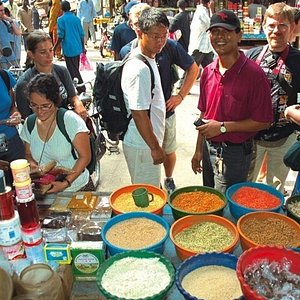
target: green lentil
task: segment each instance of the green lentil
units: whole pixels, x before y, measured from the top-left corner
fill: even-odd
[[[187,249],[197,252],[205,252],[220,251],[229,246],[233,242],[234,238],[230,231],[225,227],[221,225],[211,222],[205,222],[193,225],[185,229],[179,233],[174,237],[175,241],[181,246]]]

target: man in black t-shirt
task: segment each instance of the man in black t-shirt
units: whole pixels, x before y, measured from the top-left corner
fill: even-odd
[[[290,121],[285,118],[284,113],[286,107],[297,103],[297,93],[300,93],[300,51],[292,47],[288,44],[290,35],[294,28],[294,17],[292,8],[284,3],[276,3],[268,7],[265,16],[263,26],[267,38],[268,44],[264,47],[259,47],[249,50],[246,55],[257,62],[265,72],[270,81],[274,120],[270,128],[259,132],[256,136],[256,155],[252,170],[249,175],[249,180],[256,181],[263,160],[266,155],[267,159],[267,168],[266,183],[284,191],[284,186],[289,170],[284,164],[282,160],[284,155],[289,147],[293,144],[296,138],[294,134],[295,129],[295,125]]]

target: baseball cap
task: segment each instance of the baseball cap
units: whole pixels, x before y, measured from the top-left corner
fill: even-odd
[[[135,5],[141,3],[133,0],[129,2],[128,2],[125,7],[124,10],[127,16],[128,14],[129,16],[130,9]]]
[[[223,10],[216,13],[211,17],[210,22],[210,26],[207,30],[207,31],[213,28],[217,27],[221,27],[231,31],[236,29],[239,28],[240,28],[240,22],[238,18],[233,11],[227,10]]]

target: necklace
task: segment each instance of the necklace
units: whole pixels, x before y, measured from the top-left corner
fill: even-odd
[[[55,115],[47,131],[46,137],[44,142],[42,150],[38,163],[38,165],[40,165],[42,158],[45,148],[46,144],[48,141],[49,134],[55,119],[56,119],[56,117]]]

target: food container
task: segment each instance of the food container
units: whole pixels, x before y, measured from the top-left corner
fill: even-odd
[[[72,267],[74,277],[79,280],[95,280],[96,275],[99,268],[105,259],[105,249],[103,241],[82,241],[80,242],[71,242],[71,255],[73,260]]]
[[[10,163],[10,167],[12,171],[12,173],[14,180],[15,183],[20,183],[26,181],[30,179],[30,167],[29,162],[25,159],[19,159],[15,160]]]
[[[243,293],[246,300],[262,300],[267,299],[259,295],[254,291],[250,287],[245,281],[244,274],[247,267],[252,265],[259,260],[263,259],[267,259],[271,262],[275,262],[280,263],[284,257],[291,262],[291,267],[290,271],[295,274],[300,275],[300,254],[291,250],[284,248],[280,247],[268,246],[258,246],[247,250],[238,258],[237,269],[237,275],[240,282]]]
[[[242,216],[248,213],[257,211],[261,211],[280,212],[283,206],[284,202],[284,196],[281,192],[270,186],[265,184],[252,182],[244,182],[242,183],[238,183],[231,186],[227,189],[226,193],[226,197],[228,201],[229,209],[231,214],[235,219],[239,219]],[[262,191],[267,192],[274,196],[278,198],[280,202],[280,204],[272,208],[268,209],[256,209],[241,205],[232,199],[232,197],[241,187],[249,187],[258,189]]]
[[[286,213],[287,211],[287,216],[293,219],[300,224],[300,195],[295,195],[288,198],[285,203]]]
[[[29,245],[33,245],[37,243],[43,238],[41,229],[41,225],[40,224],[33,228],[28,229],[24,228],[21,228],[21,233],[22,239],[24,243],[25,244],[31,246]]]
[[[179,265],[176,271],[175,280],[176,285],[179,291],[184,297],[185,299],[189,300],[193,300],[198,299],[195,295],[191,295],[184,287],[182,284],[183,279],[189,274],[194,271],[202,267],[213,266],[219,266],[229,268],[235,271],[236,270],[237,260],[238,260],[236,256],[231,254],[226,253],[222,253],[212,252],[213,253],[198,254],[187,259]],[[210,286],[209,291],[217,294],[221,293],[224,287],[222,282],[218,282],[217,278],[215,278],[213,285]],[[199,291],[204,289],[203,285],[198,286]],[[225,277],[226,285],[230,284],[227,277],[226,279]],[[237,276],[236,278],[237,282],[238,280]],[[229,299],[232,300],[233,298]],[[208,289],[208,287],[205,288]]]
[[[32,188],[31,181],[29,178],[28,180],[21,182],[16,182],[14,183],[16,194],[16,195],[18,198],[19,199],[27,199],[31,197],[32,197]]]
[[[173,192],[170,195],[168,202],[171,208],[174,219],[177,220],[180,218],[190,215],[202,215],[213,214],[222,216],[223,215],[223,211],[227,204],[227,201],[225,196],[221,193],[215,189],[209,187],[201,186],[187,186],[189,187],[185,187],[177,189]],[[213,197],[217,196],[217,198],[216,199],[224,201],[218,207],[218,208],[213,209],[209,209],[209,208],[204,211],[200,212],[193,212],[190,210],[180,209],[177,207],[173,205],[173,200],[174,200],[176,196],[186,193],[191,193],[194,192],[204,192],[209,193],[213,195]],[[199,203],[199,207],[203,206],[205,200],[205,206],[207,209],[207,205],[212,202],[202,198],[198,198],[196,203]],[[186,202],[189,204],[190,200],[187,196],[187,198]]]
[[[282,214],[270,212],[253,212],[245,215],[240,218],[237,223],[237,228],[240,235],[240,242],[241,246],[244,251],[252,247],[260,246],[265,245],[270,245],[283,246],[279,240],[276,240],[272,237],[274,236],[278,239],[288,237],[293,239],[293,245],[289,244],[285,245],[287,247],[300,247],[300,226],[297,222],[290,218]],[[267,244],[264,242],[255,242],[253,238],[249,237],[249,232],[251,236],[255,236],[256,239],[265,240],[270,240]],[[250,224],[251,228],[251,233],[249,230],[247,234],[244,229],[245,224]],[[278,222],[274,223],[274,220]],[[280,223],[277,225],[275,224]]]
[[[105,224],[103,228],[101,233],[102,239],[106,245],[110,254],[110,255],[114,255],[120,253],[131,250],[131,249],[119,247],[109,242],[106,236],[107,232],[115,225],[117,225],[121,222],[139,218],[144,218],[151,221],[155,222],[162,226],[165,230],[164,236],[157,242],[149,246],[144,247],[139,249],[134,250],[147,250],[159,253],[162,253],[164,249],[164,244],[168,237],[169,233],[169,224],[161,217],[157,215],[144,212],[133,212],[131,213],[127,213],[115,216]],[[145,235],[141,234],[143,240],[147,241],[146,239],[153,238],[153,236]],[[134,239],[133,236],[134,232],[131,232],[127,239]],[[126,239],[125,235],[119,237],[125,239]]]
[[[116,215],[121,214],[125,212],[131,212],[136,211],[143,212],[145,211],[153,213],[153,214],[162,215],[163,211],[163,207],[164,207],[167,201],[167,194],[161,189],[152,185],[144,184],[134,184],[132,185],[126,186],[119,189],[118,189],[111,194],[109,199],[111,207],[112,207],[113,214]],[[160,197],[161,199],[160,203],[156,206],[156,200],[147,207],[145,208],[138,207],[134,205],[134,201],[132,197],[132,209],[133,210],[125,211],[116,207],[116,200],[121,196],[125,194],[131,194],[135,189],[139,188],[142,187],[146,188],[148,192],[153,194],[155,198],[156,197]]]
[[[141,290],[145,290],[152,287],[159,289],[163,282],[166,283],[163,288],[153,295],[146,297],[139,297],[134,299],[145,300],[160,300],[165,299],[166,296],[173,284],[175,271],[173,266],[169,260],[163,256],[153,252],[145,251],[128,251],[130,252],[121,253],[114,256],[105,261],[100,267],[97,274],[96,282],[101,294],[107,299],[116,300],[122,300],[125,298],[115,296],[106,290],[103,285],[103,277],[107,270],[115,263],[117,263],[124,259],[128,258],[137,259],[136,265],[138,265],[140,276],[132,276],[136,278],[128,281],[128,270],[119,273],[122,277],[116,286],[118,291],[124,289],[130,291],[138,289]],[[162,265],[168,278],[163,278],[152,273],[157,270],[153,268],[149,271],[147,260],[149,259],[154,260]],[[138,279],[143,279],[142,287]],[[131,271],[135,273],[137,268]],[[113,276],[112,280],[117,280]],[[130,288],[127,288],[129,283]],[[145,270],[144,274],[143,274],[144,268]]]
[[[0,221],[0,246],[10,246],[14,244],[15,244],[21,240],[21,235],[20,222],[19,215],[17,211],[15,211],[14,216],[14,217],[8,220]]]
[[[0,221],[3,220],[8,220],[13,218],[14,216],[15,211],[14,210],[14,198],[13,194],[14,194],[11,188],[12,187],[7,186],[5,189],[5,192],[1,193],[0,194]]]
[[[70,244],[48,243],[44,246],[44,253],[46,261],[55,261],[59,263],[60,264],[70,264],[72,260],[70,249]]]
[[[239,240],[239,235],[235,225],[224,217],[213,215],[192,215],[181,218],[173,223],[170,230],[170,238],[174,245],[177,255],[181,260],[185,260],[189,257],[201,252],[201,251],[195,251],[184,247],[175,240],[176,235],[180,233],[184,230],[190,227],[198,224],[209,223],[215,224],[224,227],[227,231],[229,235],[232,234],[232,240],[230,244],[218,252],[232,252],[237,244]],[[220,242],[224,239],[220,236],[219,238]],[[207,253],[208,251],[202,251]],[[209,251],[211,252],[217,252],[215,251]]]

